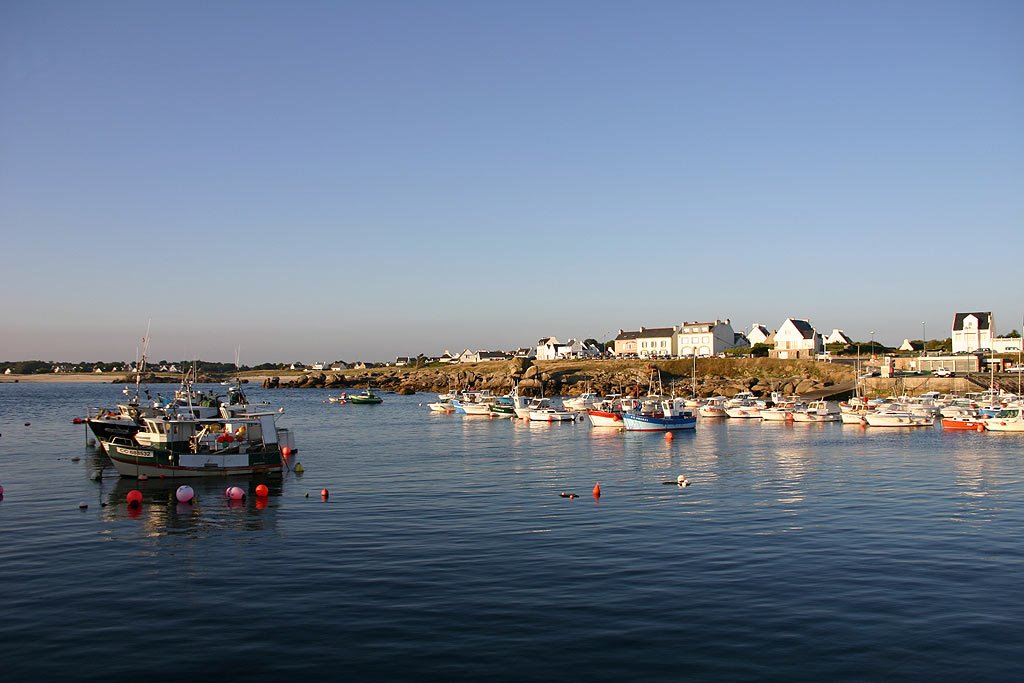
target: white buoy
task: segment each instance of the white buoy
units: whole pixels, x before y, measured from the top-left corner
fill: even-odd
[[[689,486],[692,483],[683,475],[679,475],[677,478],[677,482],[678,486],[683,487]]]

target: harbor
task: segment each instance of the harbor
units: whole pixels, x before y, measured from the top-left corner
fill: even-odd
[[[18,651],[7,671],[99,681],[113,670],[211,676],[244,669],[257,682],[342,668],[352,677],[420,680],[409,660],[458,680],[505,677],[541,681],[565,667],[596,679],[676,680],[684,665],[701,680],[754,678],[767,669],[790,680],[938,679],[1013,680],[1020,671],[1017,531],[1024,521],[1020,435],[945,431],[938,425],[911,430],[874,429],[845,424],[698,418],[696,429],[663,434],[594,428],[585,420],[550,423],[429,411],[425,396],[381,392],[379,405],[331,404],[329,390],[250,388],[250,401],[271,403],[294,433],[304,473],[186,480],[120,477],[104,453],[86,445],[86,427],[69,421],[85,407],[112,400],[115,388],[100,384],[3,384],[0,389],[3,500],[0,507],[7,561],[0,566],[2,584],[17,587],[0,630],[7,648]],[[184,659],[171,649],[149,649],[146,623],[204,638],[229,629],[235,637]],[[120,576],[125,589],[86,578],[76,567]],[[191,504],[174,498],[183,480],[196,492]],[[276,614],[272,630],[250,614]],[[141,506],[126,503],[132,490],[142,492]],[[88,668],[97,657],[112,664],[101,671]],[[243,499],[227,498],[225,487],[241,488]],[[61,634],[74,630],[76,642],[63,645]]]

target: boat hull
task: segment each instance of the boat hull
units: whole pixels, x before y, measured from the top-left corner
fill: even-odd
[[[1024,432],[1024,421],[1010,420],[1000,420],[997,418],[989,418],[984,422],[986,430],[990,431],[1007,432]]]
[[[535,422],[551,422],[574,421],[577,419],[577,415],[568,411],[546,410],[541,411],[531,411],[529,419]]]
[[[738,419],[761,419],[760,409],[756,408],[740,407],[736,407],[734,408],[727,408],[726,413],[729,418]]]
[[[934,425],[934,416],[928,417],[909,414],[886,414],[876,413],[866,415],[865,418],[867,425],[873,427],[894,427],[898,428],[919,427],[926,427]]]
[[[985,423],[979,420],[971,419],[942,418],[941,423],[943,431],[983,431],[985,428]]]
[[[109,441],[104,443],[108,456],[121,476],[136,477],[143,475],[154,477],[177,478],[211,477],[232,475],[279,474],[284,467],[279,447],[239,453],[236,449],[225,449],[221,452],[179,453],[169,450],[148,448]]]
[[[660,417],[633,414],[622,415],[623,427],[626,431],[666,431],[689,430],[696,429],[696,416]]]
[[[607,427],[619,429],[623,429],[623,418],[621,413],[597,410],[598,409],[591,409],[587,411],[588,417],[593,427]]]

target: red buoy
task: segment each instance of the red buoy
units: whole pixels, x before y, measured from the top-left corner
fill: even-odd
[[[598,499],[601,495],[601,488],[599,482],[596,482],[593,491],[593,496]]]
[[[137,490],[130,490],[126,497],[126,501],[129,506],[133,507],[141,505],[143,501],[143,495],[141,491]]]
[[[269,491],[268,487],[264,484],[260,484],[256,486],[255,492],[258,497],[265,497],[269,495]]]
[[[328,489],[324,488],[323,490],[322,488],[321,495],[324,500],[325,500],[329,497],[329,493]]]
[[[291,449],[287,446],[286,446],[281,449],[281,452],[284,458],[288,458],[291,454]]]

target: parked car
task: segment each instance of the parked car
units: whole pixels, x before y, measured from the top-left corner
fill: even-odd
[[[940,367],[933,372],[933,375],[937,377],[949,377],[953,375],[953,372],[943,367]]]

